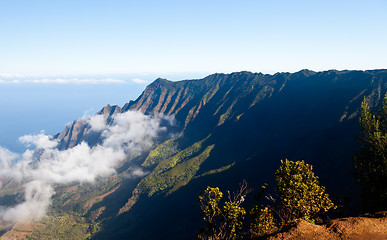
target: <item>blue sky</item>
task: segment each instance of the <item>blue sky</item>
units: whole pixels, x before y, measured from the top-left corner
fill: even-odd
[[[87,74],[191,72],[198,73],[228,72],[246,70],[257,72],[297,71],[306,68],[314,70],[343,69],[366,69],[385,68],[387,60],[387,1],[383,0],[289,1],[210,0],[144,1],[52,0],[0,0],[0,73],[15,74]]]
[[[137,98],[149,83],[158,77],[158,74],[119,74],[97,75],[64,75],[60,76],[50,75],[42,75],[0,74],[0,147],[5,147],[13,151],[23,152],[25,148],[18,140],[19,137],[28,134],[39,134],[43,129],[47,134],[54,135],[63,130],[66,125],[76,119],[92,115],[108,104],[122,106],[126,103]],[[191,76],[190,74],[185,73],[183,74],[164,74],[164,77],[176,80]]]
[[[200,78],[215,72],[247,71],[269,73],[288,71],[293,72],[306,68],[317,71],[333,69],[369,69],[386,68],[387,58],[387,0],[335,0],[316,1],[310,0],[283,1],[277,0],[205,0],[152,1],[110,0],[0,0],[0,145],[20,152],[22,148],[17,139],[20,135],[35,133],[45,129],[48,134],[60,133],[66,124],[87,114],[93,114],[107,104],[123,106],[127,101],[136,99],[148,84],[158,77],[176,80]]]

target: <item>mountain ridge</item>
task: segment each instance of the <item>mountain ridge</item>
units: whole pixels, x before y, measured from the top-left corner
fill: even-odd
[[[132,110],[140,111],[146,114],[153,114],[162,113],[166,115],[178,114],[186,105],[190,101],[194,101],[194,106],[207,103],[205,98],[201,104],[197,98],[203,91],[208,90],[208,87],[215,84],[215,89],[209,89],[216,92],[216,84],[225,84],[221,81],[214,84],[217,78],[223,78],[229,76],[228,80],[230,81],[236,78],[242,79],[247,76],[254,76],[255,79],[260,78],[269,81],[275,79],[282,78],[285,82],[289,80],[301,77],[309,77],[315,75],[323,75],[353,73],[366,74],[371,73],[385,72],[386,70],[351,71],[347,70],[342,71],[332,70],[321,72],[316,72],[304,69],[294,73],[276,73],[272,75],[259,73],[252,73],[247,71],[235,72],[230,74],[216,73],[208,76],[202,79],[175,81],[170,81],[166,79],[160,78],[151,83],[135,101],[130,101],[120,108],[118,105],[112,106],[108,105],[100,110],[97,114],[104,114],[106,117],[106,109],[114,108],[114,112],[108,114],[106,119],[111,120],[113,115],[115,114]],[[82,141],[82,136],[74,139],[72,144],[65,138],[71,131],[78,130],[71,134],[71,136],[78,136],[87,127],[80,127],[81,123],[77,124],[77,120],[73,122],[70,130],[65,129],[68,133],[63,133],[57,134],[58,140],[63,141],[67,143],[66,147],[72,147]],[[197,110],[192,108],[180,115],[186,116],[185,125],[190,122],[191,118],[196,116],[201,107],[200,105]],[[262,82],[258,83],[253,81],[251,84],[265,85],[269,82]],[[259,97],[254,100],[259,101]],[[254,105],[256,101],[251,104]],[[167,104],[175,102],[173,104]],[[181,106],[178,108],[175,106]]]
[[[213,74],[200,80],[187,80],[174,82],[159,78],[148,86],[138,99],[127,104],[123,107],[121,112],[133,110],[152,115],[161,114],[174,115],[178,123],[178,129],[185,133],[173,141],[176,149],[189,151],[197,142],[204,141],[203,146],[193,152],[199,153],[215,143],[221,147],[215,146],[213,159],[224,159],[221,164],[216,160],[202,162],[204,166],[196,170],[198,175],[224,167],[234,163],[236,159],[248,158],[252,154],[263,150],[256,150],[256,145],[264,145],[267,149],[276,147],[275,141],[283,142],[283,139],[269,140],[282,132],[293,138],[294,143],[282,143],[287,150],[272,150],[276,152],[284,152],[278,158],[287,157],[285,153],[298,148],[297,142],[303,142],[308,138],[312,140],[316,138],[299,125],[314,129],[307,120],[307,115],[303,116],[304,112],[317,114],[322,117],[316,118],[315,123],[324,126],[329,123],[331,128],[341,123],[355,118],[357,114],[357,109],[363,96],[369,95],[374,97],[376,102],[380,102],[381,96],[380,92],[382,79],[375,80],[373,74],[385,74],[386,70],[364,71],[335,71],[315,72],[308,70],[302,70],[295,73],[277,73],[273,75],[243,71],[229,74]],[[253,126],[252,119],[259,119],[255,109],[259,111],[262,116],[270,114],[270,119],[280,118],[282,114],[295,123],[293,129],[299,129],[294,132],[280,126],[281,130],[273,128],[273,134],[268,135],[263,139],[253,143],[249,140],[256,138],[253,135],[265,130],[263,126],[270,126],[271,123],[263,119],[253,131],[246,131],[244,125]],[[336,84],[341,76],[347,77],[341,80],[359,89],[350,96],[346,97],[346,105],[337,106],[336,100],[344,92],[349,92],[343,84]],[[278,103],[258,104],[269,100],[272,96],[282,98]],[[314,105],[307,103],[308,99],[315,99],[318,95],[322,99]],[[335,115],[329,114],[324,115],[320,111],[330,112],[333,106],[337,108]],[[272,107],[281,109],[284,102],[289,105],[279,113],[271,109]],[[218,133],[225,135],[232,136],[238,141],[223,139]],[[158,190],[141,185],[143,191],[157,192]],[[173,161],[168,159],[160,160],[147,166],[156,166],[164,161]],[[164,169],[159,174],[166,174],[177,165],[175,163],[172,168]],[[294,90],[303,92],[302,96],[292,94]],[[328,97],[321,92],[329,92],[332,96]],[[316,134],[327,134],[313,130]],[[300,117],[293,112],[300,112]],[[238,121],[247,122],[239,125]],[[355,127],[355,121],[350,124]],[[272,140],[273,144],[266,144]],[[226,146],[239,146],[230,148]],[[327,84],[330,89],[325,89]],[[366,91],[371,87],[372,91]],[[141,192],[137,188],[136,193]],[[239,131],[230,130],[235,128]],[[180,178],[184,176],[174,176]]]
[[[352,176],[352,156],[357,150],[356,135],[359,131],[357,120],[360,104],[364,97],[368,98],[372,107],[379,105],[387,91],[387,70],[347,71],[335,70],[316,72],[305,69],[294,73],[277,73],[272,75],[245,71],[228,74],[218,73],[196,80],[171,81],[159,78],[152,82],[136,100],[130,101],[121,107],[106,105],[96,115],[102,115],[106,125],[112,124],[116,115],[130,111],[139,111],[150,116],[173,116],[176,124],[168,126],[169,131],[148,150],[138,156],[128,158],[117,170],[117,174],[99,181],[94,185],[80,185],[57,186],[53,207],[80,214],[93,222],[100,222],[104,228],[94,239],[120,239],[130,237],[137,239],[193,239],[200,224],[199,210],[196,200],[197,196],[207,185],[216,186],[232,190],[240,180],[246,179],[250,186],[259,187],[265,182],[272,183],[274,179],[273,174],[281,159],[304,160],[313,165],[322,183],[330,194],[339,198],[352,198],[352,204],[347,211],[354,212],[360,206],[359,189]],[[101,133],[90,131],[91,125],[84,119],[74,121],[56,136],[61,150],[71,148],[84,141],[91,146],[101,143]],[[146,174],[138,178],[127,178],[128,173],[133,170],[134,166],[142,168]],[[171,230],[168,226],[169,221],[177,224]],[[168,223],[163,220],[164,215],[169,217]],[[152,226],[152,232],[147,230],[147,226]]]
[[[178,121],[184,122],[183,134],[178,140],[174,140],[180,150],[190,150],[194,144],[203,141],[198,153],[215,144],[206,160],[202,162],[190,180],[185,177],[179,183],[171,185],[163,183],[163,179],[181,179],[182,175],[171,175],[180,164],[145,177],[139,184],[138,190],[148,192],[155,200],[148,200],[154,204],[158,201],[157,209],[167,209],[179,205],[179,201],[170,199],[184,199],[200,191],[209,183],[216,186],[226,186],[231,184],[230,179],[247,179],[251,184],[258,186],[263,183],[261,179],[273,178],[266,172],[274,172],[279,160],[288,157],[292,159],[305,159],[316,166],[317,172],[328,191],[345,196],[356,196],[359,192],[350,173],[352,167],[351,158],[357,147],[355,136],[358,129],[357,121],[358,109],[364,96],[372,100],[373,107],[379,104],[386,91],[386,71],[337,71],[315,72],[304,70],[293,74],[286,73],[282,74],[265,75],[242,72],[230,74],[215,74],[204,78],[198,91],[203,97],[194,96],[175,114]],[[158,97],[144,91],[143,99],[149,96],[159,100],[151,106],[136,108],[148,112],[163,109],[165,97]],[[130,219],[135,216],[135,212],[147,208],[134,204],[128,214],[121,217]],[[166,211],[161,210],[151,216],[161,221],[161,216],[167,215]],[[190,199],[185,208],[175,211],[180,212],[188,208],[195,208],[195,201]],[[117,233],[120,237],[133,234],[141,238],[133,229],[122,235]],[[172,159],[168,158],[158,162],[155,167],[160,166]],[[164,86],[159,84],[157,90],[165,88],[168,83],[164,82]],[[185,221],[177,215],[174,222]],[[155,222],[148,217],[143,223]],[[172,190],[178,185],[182,190]],[[259,164],[264,166],[265,170],[258,168]],[[187,81],[179,84],[196,83]],[[159,232],[166,231],[160,226]],[[199,91],[206,88],[205,94]],[[187,221],[196,221],[189,217]],[[211,171],[218,173],[208,175]],[[151,177],[158,180],[152,182]],[[204,176],[199,179],[194,176]],[[135,229],[140,232],[145,229]],[[174,203],[162,204],[169,201]],[[221,171],[224,167],[228,170]],[[168,194],[163,197],[163,192]],[[226,136],[232,136],[230,140]]]

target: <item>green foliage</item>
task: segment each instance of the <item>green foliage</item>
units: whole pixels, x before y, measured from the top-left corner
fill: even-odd
[[[55,209],[59,209],[70,212],[74,211],[80,214],[86,214],[88,210],[92,207],[92,205],[102,200],[104,198],[97,198],[100,196],[110,191],[119,185],[122,180],[122,176],[116,175],[111,176],[111,177],[103,179],[102,178],[98,179],[96,183],[84,183],[80,185],[77,184],[72,186],[70,185],[56,185],[55,189],[58,194],[53,195],[53,200],[52,207]],[[66,190],[67,188],[72,190]],[[89,202],[92,204],[87,204]]]
[[[237,102],[237,100],[234,100],[234,101],[229,107],[226,112],[221,115],[219,120],[218,125],[219,126],[223,124],[224,124],[225,121],[229,119],[231,114],[232,114],[232,111],[234,106]]]
[[[372,113],[370,110],[370,106],[366,99],[363,100],[361,107],[361,112],[359,120],[361,128],[360,143],[360,149],[354,158],[354,162],[357,178],[363,185],[363,194],[367,202],[368,208],[375,210],[385,210],[387,207],[387,129],[387,96],[386,94],[381,109],[376,113]]]
[[[278,228],[277,228],[276,224],[272,210],[267,207],[268,206],[264,207],[263,206],[259,207],[259,205],[255,205],[250,211],[251,220],[250,225],[250,234],[252,238],[255,238],[266,235],[271,234],[277,231]],[[255,200],[258,202],[267,190],[269,185],[266,183],[261,187],[261,191],[255,196]]]
[[[202,211],[202,219],[207,222],[207,227],[202,228],[198,237],[201,239],[213,240],[228,239],[236,239],[239,237],[239,233],[242,228],[243,220],[246,214],[245,208],[239,206],[243,202],[246,195],[249,191],[246,184],[243,184],[238,192],[234,194],[234,197],[228,196],[229,200],[224,203],[222,208],[220,202],[224,194],[217,187],[213,188],[208,186],[204,192],[199,197],[200,206]]]
[[[275,174],[277,182],[277,190],[286,210],[284,222],[288,222],[298,218],[302,218],[310,220],[314,218],[318,213],[325,212],[332,208],[336,208],[325,191],[325,187],[319,185],[318,177],[314,175],[313,169],[311,165],[307,164],[303,161],[297,161],[295,162],[287,160],[281,161],[281,165]]]
[[[323,213],[333,208],[336,208],[325,191],[325,188],[319,184],[318,177],[314,175],[312,166],[302,161],[293,162],[286,159],[285,161],[281,161],[281,167],[275,172],[277,183],[277,190],[281,200],[281,204],[270,207],[262,207],[255,205],[250,212],[251,220],[249,233],[242,233],[243,221],[247,211],[239,205],[244,201],[245,197],[251,190],[246,188],[248,183],[244,182],[240,186],[240,190],[231,197],[229,192],[228,197],[229,201],[225,202],[221,208],[220,203],[223,193],[217,188],[208,187],[199,197],[203,220],[207,222],[207,226],[201,230],[199,238],[204,239],[220,239],[255,238],[275,233],[278,229],[275,217],[281,220],[281,227],[291,222],[296,219],[301,218],[315,224],[315,218],[318,214]],[[258,201],[268,189],[268,184],[264,184],[256,199]],[[275,202],[275,199],[269,195],[266,198]]]
[[[223,207],[223,212],[227,226],[231,239],[235,239],[236,237],[237,230],[242,228],[242,220],[243,220],[246,213],[245,209],[241,207],[239,207],[239,204],[235,202],[225,202],[224,206]]]
[[[91,239],[92,235],[99,231],[100,227],[98,223],[91,223],[87,222],[84,218],[74,215],[64,214],[59,215],[47,217],[42,219],[40,227],[35,228],[32,234],[26,237],[31,240],[52,239],[72,239],[76,240]]]
[[[174,160],[164,162],[160,162],[158,166],[155,170],[141,181],[138,188],[142,193],[147,193],[149,197],[156,193],[168,190],[172,192],[176,190],[180,187],[186,184],[194,177],[196,173],[199,169],[200,165],[209,157],[210,153],[214,147],[214,144],[206,148],[203,152],[196,156],[188,159],[185,158],[192,155],[187,154],[183,154],[185,161],[173,166],[169,165],[172,161],[175,165],[177,159],[183,159],[179,157]],[[164,171],[160,170],[164,168]],[[177,162],[181,162],[179,160]]]
[[[160,144],[157,147],[151,151],[145,160],[142,165],[144,167],[151,167],[163,160],[168,158],[172,156],[178,152],[177,145],[175,142],[175,139],[170,139]]]
[[[234,162],[230,164],[217,169],[213,169],[202,174],[196,176],[193,178],[198,178],[209,175],[214,174],[215,174],[225,171],[229,169],[235,165],[235,162]]]
[[[174,167],[178,164],[187,160],[198,154],[202,149],[204,141],[209,137],[206,138],[193,144],[189,147],[166,159],[164,159],[158,163],[156,167],[153,172],[157,174],[164,172]]]
[[[223,193],[220,191],[218,187],[213,188],[208,186],[204,192],[199,196],[199,199],[201,207],[203,219],[204,221],[208,222],[209,226],[214,227],[216,223],[216,218],[221,212],[220,208],[219,207],[219,203],[222,197],[223,197]]]
[[[275,90],[274,88],[268,85],[267,86],[263,86],[262,89],[260,89],[256,96],[254,100],[251,104],[250,107],[254,106],[255,105],[264,99],[270,97]]]
[[[257,237],[267,235],[273,233],[277,231],[277,228],[274,219],[273,212],[268,208],[267,207],[263,208],[263,209],[257,206],[254,206],[252,210],[250,212],[251,218],[252,216],[252,221],[250,225],[250,232],[252,235],[252,237]]]

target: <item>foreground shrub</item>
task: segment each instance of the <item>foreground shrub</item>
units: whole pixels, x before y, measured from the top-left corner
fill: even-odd
[[[239,232],[242,228],[243,220],[246,214],[245,208],[239,206],[244,200],[249,191],[246,182],[243,182],[240,186],[240,190],[232,195],[228,191],[228,200],[220,208],[220,201],[224,194],[217,188],[207,187],[205,191],[199,196],[200,208],[201,206],[203,220],[207,223],[206,227],[202,228],[198,237],[201,239],[213,240],[228,239],[237,239]]]
[[[303,161],[297,161],[295,162],[287,160],[281,161],[281,165],[275,174],[277,182],[277,190],[283,204],[286,212],[284,220],[287,222],[292,221],[298,218],[303,218],[306,220],[312,221],[317,214],[323,213],[335,207],[333,203],[329,198],[329,194],[325,193],[325,187],[319,185],[318,177],[314,175],[313,169],[311,165],[307,164]]]
[[[254,206],[252,210],[250,212],[251,218],[252,216],[252,221],[250,225],[250,232],[252,236],[253,237],[257,237],[267,235],[273,233],[277,231],[277,227],[274,220],[273,213],[267,206],[263,209],[258,207],[259,206]]]

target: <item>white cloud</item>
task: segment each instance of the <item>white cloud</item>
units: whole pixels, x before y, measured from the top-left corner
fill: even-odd
[[[138,112],[129,111],[116,116],[112,125],[107,126],[99,116],[86,119],[94,130],[102,130],[102,144],[90,148],[87,143],[83,142],[72,148],[62,151],[56,148],[58,142],[42,132],[37,135],[27,135],[19,138],[21,142],[30,146],[37,146],[38,152],[28,150],[21,155],[0,147],[0,178],[13,178],[19,181],[25,181],[24,188],[25,201],[13,207],[0,210],[0,222],[9,222],[13,223],[40,219],[45,215],[47,207],[51,204],[51,198],[54,192],[51,184],[63,184],[77,182],[94,182],[97,177],[110,175],[115,173],[115,169],[121,161],[125,160],[126,154],[137,154],[151,146],[154,137],[166,129],[160,126],[160,122],[163,117],[151,117]],[[148,173],[137,167],[130,172],[130,177],[141,177]],[[40,155],[36,162],[36,153]]]
[[[25,201],[20,204],[10,208],[2,212],[2,216],[0,218],[1,219],[6,222],[25,222],[33,220],[39,220],[46,215],[46,210],[51,203],[51,198],[54,193],[54,191],[51,186],[40,181],[32,181],[24,185],[25,193]]]
[[[17,84],[21,83],[38,84],[74,84],[78,85],[91,84],[127,84],[132,82],[125,80],[107,77],[97,76],[85,77],[87,76],[64,76],[66,75],[61,76],[45,75],[47,76],[39,75],[33,75],[11,74],[0,74],[0,84]]]
[[[138,152],[145,148],[149,147],[152,143],[152,138],[156,137],[158,132],[165,130],[164,128],[160,128],[160,119],[151,117],[145,115],[140,112],[134,111],[128,111],[118,115],[114,118],[113,125],[109,127],[102,132],[102,136],[105,138],[103,144],[108,147],[120,147],[132,152],[133,153]]]
[[[131,80],[133,81],[131,82],[138,84],[146,84],[149,82],[147,81],[142,79],[136,78],[135,78]]]
[[[122,75],[116,74],[110,75],[38,75],[8,74],[0,74],[0,84],[16,84],[20,83],[31,84],[72,84],[76,85],[95,84],[148,84],[148,81],[140,78],[133,78],[133,75],[130,76],[121,74]]]
[[[5,148],[0,147],[0,166],[4,167],[4,168],[8,169],[10,164],[16,159],[19,157],[19,154],[14,153]],[[1,177],[1,173],[0,175]]]
[[[19,136],[19,141],[27,146],[27,147],[34,146],[39,149],[40,148],[54,148],[57,146],[58,142],[52,138],[52,137],[45,134],[43,130],[40,134],[36,135],[27,135],[20,137]]]
[[[17,84],[21,83],[21,81],[17,79],[10,80],[6,79],[8,80],[0,79],[0,84]]]
[[[145,171],[141,168],[137,167],[133,167],[125,176],[125,177],[130,178],[136,178],[143,177],[149,173],[148,171]]]
[[[14,74],[2,73],[4,74],[0,74],[0,78],[12,78],[10,79],[17,78],[23,78],[26,76],[22,74]]]
[[[97,132],[102,130],[106,128],[106,125],[104,115],[97,115],[90,117],[88,120],[89,124],[91,127],[90,131],[94,131]]]
[[[93,79],[85,78],[87,79],[71,78],[43,78],[41,79],[32,79],[24,80],[23,82],[27,83],[42,84],[75,84],[79,85],[86,84],[126,84],[127,82],[123,80],[115,79],[111,78],[99,79]]]

